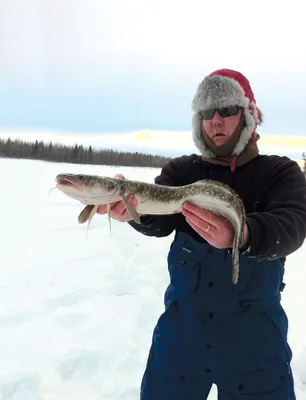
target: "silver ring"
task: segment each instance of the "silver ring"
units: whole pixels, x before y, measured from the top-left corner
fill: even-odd
[[[207,228],[203,231],[208,232],[211,226],[208,222],[208,224]]]

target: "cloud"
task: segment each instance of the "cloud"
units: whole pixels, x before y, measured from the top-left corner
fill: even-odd
[[[85,2],[70,0],[55,0],[51,1],[23,0],[21,8],[10,0],[3,0],[6,12],[1,24],[3,39],[0,44],[2,48],[1,59],[7,65],[12,76],[26,76],[32,72],[40,72],[39,78],[44,79],[44,84],[57,83],[69,87],[74,85],[81,78],[80,85],[101,85],[111,77],[126,77],[126,71],[135,72],[135,77],[148,71],[154,72],[158,80],[163,76],[176,75],[181,77],[196,73],[190,81],[193,86],[202,75],[213,69],[225,66],[241,69],[252,76],[273,74],[280,77],[294,69],[294,76],[302,72],[305,77],[305,65],[306,61],[303,41],[305,36],[303,5],[299,0],[292,0],[289,8],[286,2],[283,6],[275,1],[260,1],[246,12],[245,0],[237,0],[231,7],[226,0],[218,0],[218,10],[214,2],[200,2],[196,0],[180,3],[174,0],[102,0],[89,0]]]
[[[244,0],[237,0],[231,5],[225,0],[220,0],[216,3],[193,0],[183,3],[172,0],[90,0],[84,1],[2,0],[2,8],[0,50],[1,54],[0,77],[0,120],[3,125],[37,127],[48,127],[52,129],[106,131],[132,130],[147,127],[154,129],[188,129],[190,125],[190,104],[197,85],[206,74],[217,68],[227,67],[240,70],[249,78],[260,106],[266,116],[267,132],[287,132],[301,134],[305,125],[306,59],[304,12],[301,8],[304,4],[297,0],[282,4],[275,1],[258,0],[255,6],[247,8]]]

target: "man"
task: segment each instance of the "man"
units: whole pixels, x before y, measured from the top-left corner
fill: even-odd
[[[135,229],[147,236],[164,237],[175,231],[175,237],[168,255],[168,264],[170,283],[165,294],[165,311],[159,319],[153,333],[153,338],[141,389],[141,400],[205,400],[214,382],[218,386],[219,400],[295,400],[293,379],[290,365],[292,354],[287,340],[288,320],[280,302],[286,256],[294,252],[303,244],[306,234],[306,180],[298,164],[286,157],[258,155],[256,126],[262,122],[261,113],[257,106],[249,81],[240,72],[224,69],[210,74],[200,83],[192,103],[193,112],[192,125],[194,142],[202,156],[193,154],[172,159],[162,170],[155,183],[176,186],[188,184],[201,179],[213,179],[229,185],[240,195],[246,207],[247,217],[244,229],[245,241],[240,250],[240,273],[237,285],[233,285],[231,279],[231,245],[233,241],[233,228],[226,220],[186,202],[182,213],[168,216],[141,216],[141,226],[132,221],[122,202],[112,204],[112,216],[120,221],[127,221]],[[130,201],[136,206],[136,200],[131,196]],[[99,212],[105,213],[105,207],[101,206]]]

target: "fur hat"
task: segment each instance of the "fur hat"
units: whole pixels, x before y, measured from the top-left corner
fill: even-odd
[[[193,140],[196,146],[205,157],[213,158],[216,157],[210,148],[205,143],[202,131],[202,119],[199,111],[217,108],[221,108],[231,106],[238,106],[243,107],[245,119],[245,126],[242,131],[240,137],[233,150],[231,156],[238,156],[244,149],[248,142],[254,139],[257,125],[262,124],[262,113],[257,107],[255,98],[248,79],[243,75],[237,71],[226,69],[220,69],[205,77],[198,87],[192,102],[192,132]]]

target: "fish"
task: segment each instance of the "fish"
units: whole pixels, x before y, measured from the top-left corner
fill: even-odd
[[[81,174],[61,173],[56,176],[56,188],[67,196],[76,200],[85,205],[78,217],[79,224],[91,221],[100,205],[106,205],[109,222],[111,224],[110,209],[110,204],[117,201],[123,201],[131,217],[137,224],[141,224],[141,215],[165,215],[181,213],[184,202],[190,202],[202,209],[207,210],[229,221],[233,227],[234,233],[232,248],[232,283],[237,284],[239,276],[239,249],[244,241],[244,227],[246,219],[246,213],[243,201],[237,193],[230,186],[215,180],[205,179],[181,186],[171,186],[113,177]],[[131,193],[137,201],[137,207],[133,206],[126,197]]]

